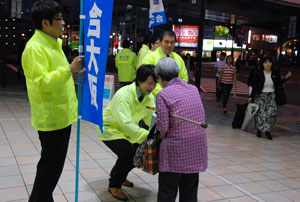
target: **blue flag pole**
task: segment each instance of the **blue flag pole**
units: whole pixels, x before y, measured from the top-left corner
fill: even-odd
[[[78,110],[77,129],[77,138],[76,157],[76,170],[75,189],[75,202],[78,202],[78,193],[79,175],[79,168],[80,150],[80,131],[81,107],[81,88],[82,74],[83,73],[79,72],[78,77]],[[83,21],[84,19],[83,14],[83,10],[84,0],[81,0],[80,3],[80,30],[79,49],[79,55],[80,57],[83,53]]]

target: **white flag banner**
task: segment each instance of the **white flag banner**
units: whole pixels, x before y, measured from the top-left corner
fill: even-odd
[[[149,29],[150,29],[154,26],[155,26],[167,23],[165,14],[162,0],[150,0],[150,4],[149,19]]]

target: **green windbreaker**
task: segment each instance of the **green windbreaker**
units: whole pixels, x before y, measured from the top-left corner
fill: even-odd
[[[125,139],[132,143],[142,143],[147,136],[149,131],[143,128],[139,127],[139,121],[144,120],[145,124],[149,126],[150,124],[151,118],[153,111],[149,109],[146,109],[146,106],[150,106],[154,107],[154,98],[152,94],[145,96],[142,102],[139,102],[136,91],[136,85],[134,81],[132,84],[119,89],[103,112],[103,133],[102,135],[98,127],[98,132],[100,139],[104,141],[120,139]]]
[[[151,64],[155,66],[159,61],[161,59],[167,56],[162,52],[161,47],[159,47],[153,52],[147,54],[144,58],[142,64]],[[182,79],[187,82],[188,82],[188,75],[185,64],[182,58],[177,53],[173,52],[170,55],[171,58],[175,60],[175,61],[179,67],[179,73],[178,77]],[[152,92],[152,93],[156,98],[156,96],[160,90],[161,91],[163,89],[159,83],[157,83],[156,87]]]
[[[137,61],[137,69],[143,64],[143,62],[142,64],[144,58],[150,51],[149,47],[146,45],[144,43],[139,51]]]
[[[39,30],[35,30],[34,34],[28,42],[22,55],[22,64],[26,79],[27,90],[31,108],[31,118],[32,124],[38,131],[51,131],[65,128],[77,120],[77,99],[76,97],[74,83],[71,72],[69,68],[69,64],[62,49],[62,40],[60,39],[55,40],[48,35]]]
[[[135,79],[136,73],[136,62],[137,58],[136,54],[129,49],[128,48],[124,48],[123,50],[116,55],[115,60],[115,65],[118,70],[118,75],[120,83],[121,82],[131,82]]]

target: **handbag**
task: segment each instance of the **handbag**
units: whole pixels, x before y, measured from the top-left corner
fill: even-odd
[[[275,100],[277,105],[285,105],[287,103],[287,99],[283,85],[281,83],[281,86],[280,84],[275,92]]]
[[[255,103],[249,103],[245,111],[245,115],[241,128],[241,130],[245,130],[248,125],[251,121],[254,116],[258,111],[259,109],[259,105]]]

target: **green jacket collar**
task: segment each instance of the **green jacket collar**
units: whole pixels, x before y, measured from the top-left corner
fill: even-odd
[[[146,44],[142,44],[142,48],[145,49],[150,50],[148,46]]]
[[[126,52],[131,51],[129,48],[123,48],[122,51]]]
[[[35,32],[36,37],[43,43],[54,45],[58,45],[61,46],[62,44],[62,40],[59,38],[56,40],[52,37],[45,33],[40,30],[36,29]]]
[[[160,55],[167,57],[167,54],[163,51],[161,47],[157,48],[156,51],[158,51]],[[170,55],[169,53],[169,55],[172,59],[173,57],[173,50]]]
[[[137,85],[136,88],[137,97],[138,99],[141,95],[142,97],[142,92],[141,94],[139,87]]]
[[[141,93],[138,88],[138,85],[137,87],[135,80],[131,85],[130,83],[131,91],[134,92],[134,96],[136,101],[139,102],[138,97],[141,95],[143,95]],[[149,94],[148,96],[148,94],[144,94],[143,97],[144,95],[144,98],[142,102],[144,102],[144,100],[148,99]],[[138,91],[137,93],[138,90],[140,94],[140,95],[138,95]]]

